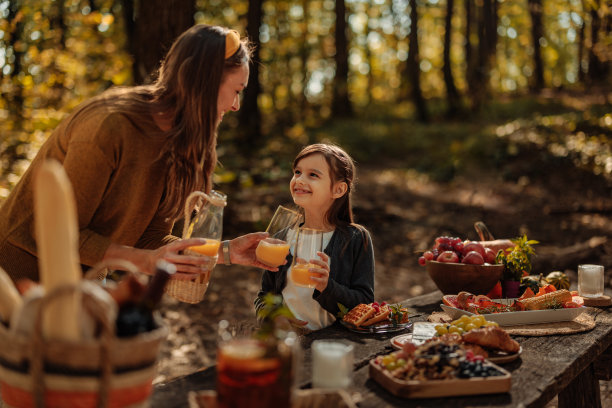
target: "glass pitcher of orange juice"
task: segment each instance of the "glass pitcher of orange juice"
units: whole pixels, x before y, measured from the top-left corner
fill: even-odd
[[[183,239],[192,238],[206,238],[206,244],[188,247],[184,252],[187,254],[200,255],[211,257],[211,265],[206,266],[207,269],[212,269],[217,261],[217,256],[222,236],[223,210],[227,203],[227,196],[219,191],[212,190],[209,195],[202,192],[195,192],[190,195],[186,201],[185,222],[183,233]],[[191,212],[193,208],[193,203],[196,199],[203,202],[200,209],[192,219]]]

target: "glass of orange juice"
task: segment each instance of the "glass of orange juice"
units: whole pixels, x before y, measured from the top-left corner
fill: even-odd
[[[256,256],[259,262],[272,267],[277,267],[283,264],[289,252],[290,246],[289,240],[290,232],[298,223],[301,217],[298,212],[279,205],[275,212],[266,230],[270,235],[270,237],[260,241],[256,250]]]
[[[289,273],[289,277],[295,285],[310,288],[314,288],[316,283],[309,278],[318,274],[310,272],[310,268],[316,268],[320,267],[311,261],[319,258],[316,252],[322,252],[323,231],[309,228],[299,228],[294,254],[293,264]]]

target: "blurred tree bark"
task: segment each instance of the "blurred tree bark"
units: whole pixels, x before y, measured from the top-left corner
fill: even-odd
[[[475,63],[472,42],[472,38],[474,15],[474,0],[464,0],[465,16],[466,20],[465,27],[465,32],[464,49],[466,65],[465,77],[468,93],[470,96],[475,92],[474,88],[475,86],[474,81]]]
[[[528,0],[528,7],[531,19],[531,29],[534,66],[533,78],[531,82],[531,88],[536,91],[538,91],[544,88],[543,61],[542,61],[540,40],[543,36],[543,31],[542,12],[543,14],[542,0]]]
[[[2,165],[2,174],[8,174],[13,173],[14,166],[20,160],[26,159],[25,155],[20,147],[28,142],[19,138],[18,132],[21,131],[24,123],[23,116],[24,111],[23,106],[24,101],[23,88],[20,82],[20,76],[22,73],[22,58],[27,47],[23,38],[24,26],[24,15],[21,10],[22,6],[22,0],[13,0],[9,2],[7,19],[10,32],[5,33],[4,39],[7,40],[8,47],[6,51],[9,58],[12,52],[13,59],[12,66],[8,78],[8,87],[3,87],[2,97],[6,100],[6,106],[12,126],[9,126],[10,131],[6,134],[2,136],[4,148],[0,153],[0,162]]]
[[[583,12],[578,31],[578,55],[577,77],[579,82],[583,84],[585,83],[585,72],[583,63],[585,54],[586,28],[584,17],[585,5],[583,0],[581,3]]]
[[[240,114],[243,139],[240,145],[244,152],[252,151],[255,146],[258,146],[262,136],[261,131],[261,118],[258,106],[258,99],[261,89],[259,74],[259,57],[261,44],[260,39],[259,32],[262,22],[262,14],[263,0],[249,0],[246,31],[248,36],[254,47],[252,62],[250,69],[249,82],[247,88],[245,89]]]
[[[600,15],[601,4],[601,0],[594,0],[590,3],[591,29],[591,42],[589,50],[588,67],[588,72],[587,77],[589,85],[594,85],[605,84],[607,81],[607,75],[609,71],[609,67],[610,61],[607,55],[610,52],[607,45],[600,37],[600,31],[609,32],[610,28],[609,17],[603,21]]]
[[[417,119],[421,122],[428,122],[429,118],[426,103],[423,97],[420,82],[420,62],[418,36],[418,13],[416,0],[410,0],[410,18],[411,24],[409,38],[409,51],[407,59],[407,66],[408,80],[411,86],[411,96],[416,109],[416,113]]]
[[[302,91],[299,96],[298,103],[299,107],[298,120],[303,121],[307,118],[308,102],[306,96],[307,86],[309,78],[308,69],[309,48],[308,41],[309,10],[308,9],[309,0],[302,0],[303,17],[302,28],[302,40],[300,46],[300,51],[302,83]]]
[[[476,22],[476,26],[478,41],[478,52],[476,64],[474,68],[473,75],[469,78],[470,82],[469,86],[472,103],[472,111],[479,111],[483,102],[489,94],[489,78],[491,65],[496,55],[497,35],[496,25],[497,17],[497,8],[495,5],[496,0],[483,0],[475,3],[474,15]]]
[[[335,3],[336,28],[335,33],[335,59],[336,69],[333,86],[332,115],[336,117],[349,117],[353,115],[353,111],[348,92],[348,73],[349,69],[348,62],[348,49],[346,5],[344,0],[336,0]]]
[[[454,0],[447,0],[447,7],[445,19],[445,29],[443,49],[443,73],[446,89],[447,101],[448,105],[447,112],[447,117],[454,117],[458,115],[461,109],[460,104],[460,96],[455,84],[454,78],[452,73],[450,53],[451,45],[452,23],[454,3]]]
[[[151,76],[156,70],[174,40],[183,32],[194,24],[195,0],[176,0],[172,1],[162,0],[144,0],[136,2],[132,0],[121,0],[125,21],[128,40],[128,50],[133,57],[133,76],[135,84],[141,84],[151,80]]]

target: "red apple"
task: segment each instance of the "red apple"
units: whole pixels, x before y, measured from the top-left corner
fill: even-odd
[[[490,248],[485,248],[485,253],[484,258],[485,262],[490,264],[494,264],[496,263],[495,258],[496,260],[496,253]]]
[[[457,263],[459,262],[459,258],[457,254],[453,251],[444,251],[437,257],[436,261],[440,262],[453,263]]]
[[[474,251],[478,252],[484,259],[485,255],[485,248],[480,243],[472,241],[468,242],[466,242],[463,247],[462,252],[464,256],[469,253],[469,252]]]
[[[464,255],[464,256],[461,263],[478,265],[483,265],[485,261],[483,257],[479,252],[475,251],[471,251]]]

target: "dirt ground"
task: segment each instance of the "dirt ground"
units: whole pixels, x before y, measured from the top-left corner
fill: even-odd
[[[359,180],[354,198],[354,211],[357,220],[372,232],[376,259],[375,294],[378,301],[395,302],[433,290],[435,286],[425,271],[417,262],[418,252],[430,247],[438,235],[450,235],[470,239],[478,239],[473,227],[474,221],[484,221],[496,238],[513,238],[523,234],[541,242],[535,247],[538,257],[534,259],[534,273],[547,273],[553,270],[566,271],[575,286],[577,264],[586,262],[606,265],[606,288],[612,288],[612,183],[561,164],[548,162],[527,176],[501,179],[495,172],[456,179],[450,183],[437,183],[409,171],[373,168],[360,168]],[[156,384],[214,364],[217,338],[217,323],[225,318],[237,331],[248,330],[254,325],[253,300],[259,288],[260,271],[238,266],[218,266],[214,271],[210,286],[204,300],[196,305],[185,304],[166,297],[161,312],[171,332],[163,346]],[[253,220],[267,215],[276,205],[291,202],[284,185],[230,193],[225,218],[224,236],[229,238],[248,231]],[[612,385],[602,382],[604,406],[612,407]],[[506,174],[521,173],[521,162],[516,162],[505,169]]]

